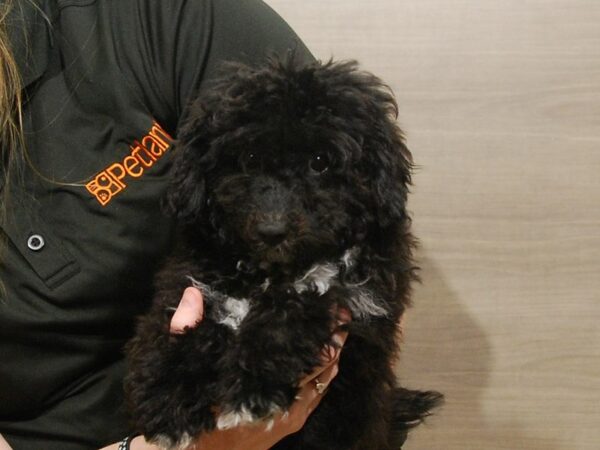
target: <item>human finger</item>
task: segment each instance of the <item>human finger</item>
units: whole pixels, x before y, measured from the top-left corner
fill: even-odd
[[[311,380],[306,386],[306,388],[310,388],[315,395],[314,398],[321,397],[325,393],[328,388],[331,381],[335,378],[339,371],[339,361],[335,361],[334,363],[329,366],[323,371],[318,375]]]
[[[339,367],[337,361],[329,366],[318,375],[303,386],[299,391],[296,397],[295,407],[304,412],[304,418],[307,418],[314,410],[318,405],[326,392],[330,384],[339,371]]]
[[[195,326],[202,320],[204,311],[202,294],[200,290],[194,287],[187,287],[184,291],[178,307],[172,317],[170,325],[170,332],[173,334],[180,334],[184,332],[186,328]]]
[[[283,436],[300,430],[304,425],[308,418],[317,407],[324,396],[325,392],[317,390],[317,386],[313,378],[312,382],[306,384],[300,388],[295,401],[286,413],[280,416],[276,422],[277,426],[283,431]],[[329,385],[338,372],[338,364],[334,363],[321,372],[318,379],[325,387]]]
[[[338,361],[344,344],[349,333],[345,331],[338,331],[332,334],[332,338],[333,344],[327,344],[323,349],[320,356],[321,364],[317,367],[309,374],[302,379],[299,384],[300,387],[304,386],[329,369]]]

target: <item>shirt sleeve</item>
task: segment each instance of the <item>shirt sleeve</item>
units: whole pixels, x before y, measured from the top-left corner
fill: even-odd
[[[215,77],[222,63],[226,61],[239,61],[251,64],[261,63],[267,55],[284,53],[289,50],[294,50],[297,56],[308,61],[314,59],[302,41],[284,20],[261,0],[171,0],[167,1],[129,0],[119,4],[128,23],[121,24],[131,28],[120,31],[134,42],[125,44],[130,52],[137,52],[130,56],[130,60],[138,60],[141,65],[132,73],[144,92],[144,96],[168,129],[174,129],[181,118],[187,104],[193,96],[203,88],[210,79]]]

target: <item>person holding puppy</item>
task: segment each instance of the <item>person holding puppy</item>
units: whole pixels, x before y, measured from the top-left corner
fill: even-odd
[[[259,62],[268,54],[294,50],[308,60],[313,58],[286,23],[259,0],[0,0],[0,142],[2,146],[0,209],[1,242],[0,269],[0,449],[79,450],[97,448],[138,450],[158,448],[138,436],[130,438],[122,400],[123,346],[132,333],[134,318],[148,307],[153,272],[172,244],[173,220],[161,214],[160,199],[168,183],[170,141],[183,117],[188,97],[208,86],[224,60]],[[272,428],[242,427],[201,435],[193,449],[264,450],[299,429],[323,396],[316,391],[314,380],[327,384],[335,377],[340,350],[327,349],[321,366],[300,382],[301,393],[288,415],[279,417]],[[186,289],[171,322],[171,333],[184,333],[186,327],[202,326],[202,294],[195,288]],[[343,344],[346,334],[336,331],[337,339]],[[340,321],[350,320],[341,310]]]

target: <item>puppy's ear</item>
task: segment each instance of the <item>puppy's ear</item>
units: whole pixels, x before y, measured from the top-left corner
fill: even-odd
[[[391,90],[383,81],[371,73],[359,70],[356,61],[337,63],[331,61],[315,71],[316,76],[322,83],[327,97],[333,102],[333,108],[343,120],[337,120],[342,133],[352,136],[354,141],[359,143],[362,150],[360,158],[360,170],[365,178],[375,209],[375,213],[380,226],[385,227],[408,219],[405,207],[406,200],[411,179],[412,157],[404,142],[404,136],[397,124],[398,108]]]
[[[383,227],[408,220],[408,216],[406,212],[406,202],[411,182],[412,165],[412,156],[406,145],[403,133],[397,124],[398,108],[390,88],[373,75],[367,74],[362,77],[362,87],[364,95],[360,98],[364,103],[361,109],[369,113],[362,116],[367,123],[362,124],[363,134],[363,161],[367,169],[368,184],[372,195],[379,224]]]
[[[211,116],[198,101],[190,106],[187,119],[179,129],[172,156],[173,160],[172,176],[163,207],[180,221],[188,223],[196,221],[200,218],[206,202],[206,185],[205,174],[207,169],[214,164],[214,154],[210,150],[210,141],[208,137],[208,132]]]
[[[384,120],[377,124],[374,128],[373,138],[365,142],[371,148],[365,148],[371,164],[371,188],[374,198],[378,220],[381,226],[386,227],[390,225],[407,219],[406,206],[407,197],[411,183],[412,161],[412,156],[405,144],[402,133],[395,123],[395,116],[387,115]]]

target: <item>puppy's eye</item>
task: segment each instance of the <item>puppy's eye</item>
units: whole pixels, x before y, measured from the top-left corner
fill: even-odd
[[[251,170],[259,168],[261,164],[261,159],[259,154],[253,151],[248,151],[243,154],[241,158],[241,163],[244,170]]]
[[[330,162],[328,155],[324,153],[318,153],[313,156],[309,162],[309,166],[312,171],[318,174],[322,174],[329,168]]]

